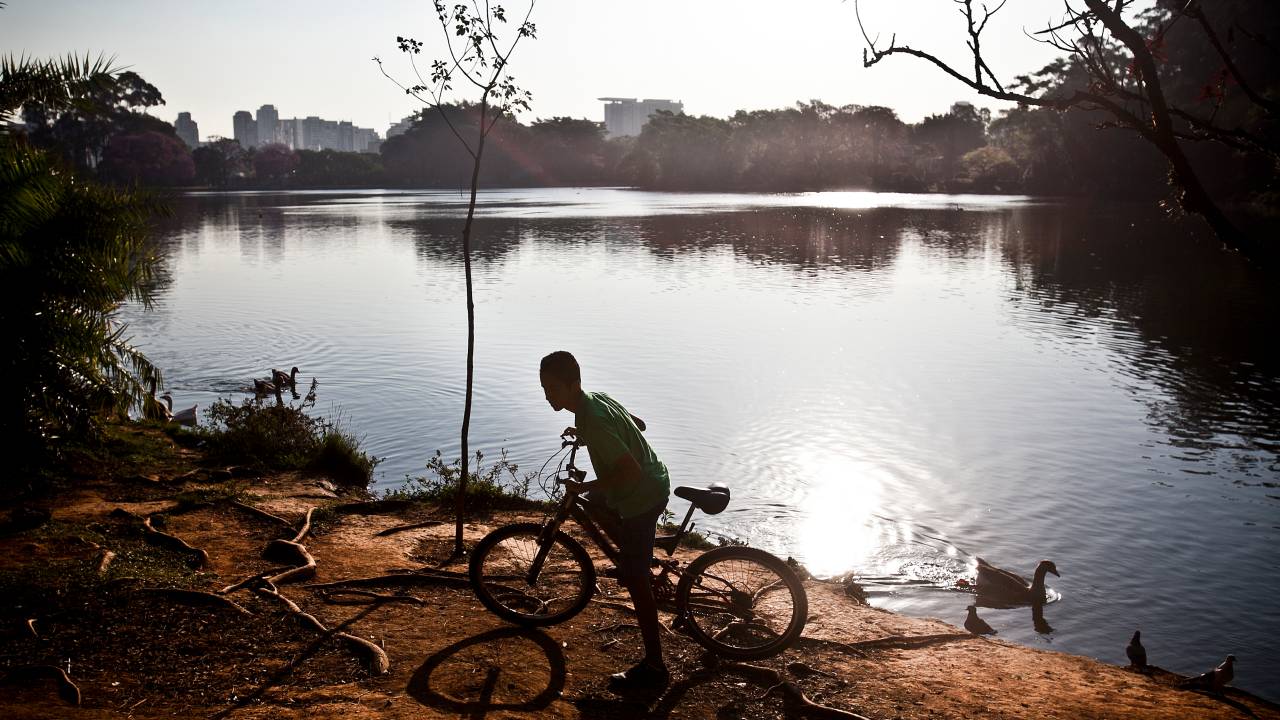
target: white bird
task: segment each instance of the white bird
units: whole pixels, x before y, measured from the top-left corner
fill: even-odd
[[[155,378],[151,378],[148,382],[149,388],[149,392],[147,397],[143,404],[143,414],[144,418],[149,420],[172,421],[172,414],[169,407],[162,403],[156,395],[157,385]]]
[[[173,404],[171,395],[168,391],[160,396],[165,401],[167,414],[170,421],[183,425],[190,426],[195,426],[197,423],[197,412],[198,404],[174,413],[173,408]]]

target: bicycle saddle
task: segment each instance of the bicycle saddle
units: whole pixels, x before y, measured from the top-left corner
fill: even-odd
[[[718,514],[726,508],[730,498],[730,490],[725,484],[715,483],[704,489],[681,486],[674,488],[674,494],[678,497],[687,500],[704,513],[710,515]]]

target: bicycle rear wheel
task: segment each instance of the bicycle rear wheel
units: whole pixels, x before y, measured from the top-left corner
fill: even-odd
[[[762,659],[782,652],[799,638],[807,618],[807,597],[801,580],[782,560],[762,550],[737,546],[712,549],[690,563],[677,589],[676,606],[683,613],[686,629],[696,642],[719,655],[734,659]]]
[[[548,626],[568,620],[585,608],[595,590],[595,570],[588,553],[579,543],[563,532],[556,532],[537,577],[530,579],[530,570],[539,551],[538,540],[544,528],[536,523],[519,523],[498,528],[477,543],[469,563],[469,578],[474,591],[483,605],[504,620],[526,626]]]

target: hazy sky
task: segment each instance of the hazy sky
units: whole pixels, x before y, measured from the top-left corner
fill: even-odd
[[[861,67],[862,42],[851,1],[829,0],[540,0],[533,11],[539,38],[518,48],[511,64],[521,84],[534,93],[532,111],[521,119],[562,115],[603,120],[600,96],[668,98],[683,101],[686,113],[727,116],[738,109],[776,108],[815,98],[834,104],[875,104],[893,107],[908,122],[945,109],[958,98],[997,108],[999,104],[977,100],[958,83],[914,58],[896,56],[869,70]],[[443,54],[443,38],[428,0],[224,0],[200,3],[177,0],[10,0],[0,12],[0,52],[46,57],[71,51],[109,54],[161,89],[167,103],[151,112],[171,123],[179,111],[191,111],[202,136],[232,135],[232,113],[274,103],[282,117],[316,115],[333,120],[346,119],[384,134],[388,125],[417,107],[378,72],[371,58],[380,55],[391,71],[407,79],[410,70],[395,45],[396,35],[409,35],[428,42],[422,59]],[[861,9],[870,31],[943,55],[959,67],[967,67],[964,24],[952,0],[862,0]],[[1038,29],[1061,12],[1061,0],[1011,0],[988,28],[983,47],[1002,79],[1042,67],[1056,52],[1023,36],[1023,28]],[[511,14],[525,6],[514,0],[506,5]]]

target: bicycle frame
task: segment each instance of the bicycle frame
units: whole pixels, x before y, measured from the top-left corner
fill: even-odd
[[[539,549],[532,562],[526,579],[531,584],[536,581],[556,533],[567,519],[572,518],[581,526],[588,536],[613,563],[619,563],[620,551],[587,512],[586,507],[591,501],[574,492],[567,491],[553,517],[545,523],[538,541]],[[660,541],[669,558],[685,534],[692,528],[688,525],[695,508],[691,505],[680,527],[675,534],[656,538],[655,545]],[[581,482],[585,479],[587,473],[574,465],[576,454],[580,446],[579,441],[565,439],[561,447],[571,447],[564,473],[571,479]],[[664,575],[668,570],[680,575],[679,561],[674,559],[660,560],[654,557],[654,564],[663,568]]]

